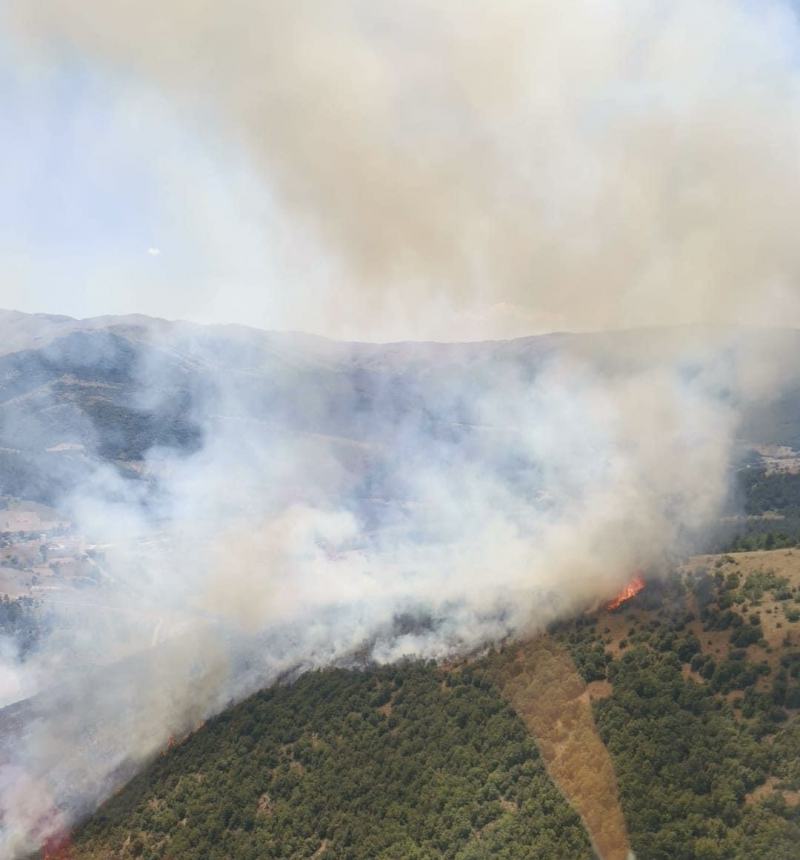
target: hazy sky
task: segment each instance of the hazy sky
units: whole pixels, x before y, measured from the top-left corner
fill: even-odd
[[[228,142],[210,139],[214,124],[200,128],[174,111],[154,89],[121,82],[69,52],[59,55],[49,68],[26,68],[12,55],[8,39],[0,44],[0,245],[4,271],[0,300],[5,307],[78,316],[138,312],[159,316],[246,322],[269,327],[285,325],[271,298],[276,272],[263,226],[269,219],[268,194],[242,154]]]
[[[272,202],[269,188],[243,147],[219,125],[218,117],[185,111],[164,97],[155,86],[92,62],[64,46],[50,51],[43,67],[18,54],[10,34],[0,31],[0,257],[3,269],[0,306],[31,312],[59,313],[77,317],[135,313],[205,322],[236,322],[265,328],[311,330],[326,334],[341,334],[305,312],[305,296],[329,289],[330,255],[318,244],[305,250],[301,233],[285,224]],[[344,333],[371,337],[369,329]],[[415,337],[411,330],[396,334]]]
[[[546,331],[692,322],[800,323],[797,283],[800,261],[793,224],[800,201],[800,41],[794,9],[786,0],[743,0],[528,3],[366,3],[362,0],[205,4],[177,1],[110,4],[72,0],[10,0],[11,17],[0,17],[0,306],[81,316],[131,312],[365,338],[484,338]]]

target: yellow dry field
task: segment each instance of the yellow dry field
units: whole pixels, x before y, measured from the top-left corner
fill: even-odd
[[[503,692],[535,738],[549,773],[583,821],[596,852],[602,860],[625,860],[629,855],[629,845],[625,821],[619,801],[616,777],[610,756],[597,731],[591,711],[591,698],[608,694],[610,687],[603,682],[592,685],[592,689],[583,681],[567,651],[549,637],[541,636],[520,647],[514,660],[507,663],[499,670],[498,682]]]

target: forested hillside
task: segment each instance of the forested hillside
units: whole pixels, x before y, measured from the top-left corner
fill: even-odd
[[[77,858],[149,858],[583,858],[607,839],[615,852],[633,848],[640,860],[797,857],[800,760],[800,553],[800,463],[791,429],[800,393],[788,388],[774,404],[745,403],[730,504],[718,526],[691,537],[698,546],[733,554],[698,557],[681,569],[645,571],[646,590],[615,612],[595,611],[564,622],[534,642],[495,642],[496,649],[444,667],[410,662],[386,668],[348,664],[261,692],[179,739],[73,834]],[[538,463],[474,407],[474,391],[500,378],[512,380],[505,395],[511,402],[555,355],[566,355],[603,376],[635,371],[645,331],[609,336],[558,335],[476,344],[351,344],[237,328],[192,326],[138,318],[87,321],[25,317],[32,333],[0,352],[0,482],[8,496],[53,502],[93,473],[146,506],[159,499],[161,455],[176,464],[208,444],[207,435],[234,439],[246,462],[287,439],[309,439],[303,455],[322,452],[313,481],[282,481],[280,504],[343,498],[368,535],[416,527],[406,473],[446,460],[457,474],[467,465],[492,463],[502,481],[546,511]],[[0,632],[25,662],[36,650],[49,621],[44,601],[21,595],[0,605]],[[8,539],[8,582],[32,576],[51,545],[32,526]],[[757,336],[743,337],[734,358],[744,363],[763,346]],[[670,351],[674,332],[655,337],[649,362]],[[76,566],[69,582],[93,589],[97,582]],[[11,714],[15,725],[24,725],[24,701]],[[789,332],[786,346],[800,353],[798,335]],[[759,451],[778,445],[777,464]],[[25,540],[33,556],[13,560]],[[102,579],[95,557],[85,567]],[[414,541],[431,537],[412,528]]]
[[[218,717],[169,750],[108,803],[75,836],[75,852],[80,858],[307,858],[590,858],[588,835],[548,775],[534,738],[508,702],[508,676],[531,671],[542,649],[508,643],[499,650],[452,667],[416,663],[362,670],[338,669],[304,675],[296,683],[265,690]],[[561,625],[547,636],[548,648],[571,654],[614,767],[631,844],[640,860],[795,860],[800,835],[800,557],[789,551],[697,558],[662,582],[651,581],[640,595],[612,613],[602,610]],[[576,763],[576,782],[598,764],[587,752],[587,761]],[[540,695],[557,697],[555,689],[543,684]],[[568,796],[577,790],[574,784],[562,786]],[[567,671],[557,682],[571,683]]]
[[[101,809],[77,836],[77,857],[212,858],[393,858],[401,860],[443,857],[476,860],[495,858],[589,858],[591,853],[585,831],[546,774],[534,742],[519,719],[482,674],[469,668],[448,672],[429,664],[416,664],[357,672],[333,670],[305,675],[293,685],[266,690],[210,722],[187,741],[168,752]]]
[[[664,582],[653,583],[619,611],[586,617],[563,626],[555,635],[570,651],[594,695],[594,713],[598,729],[614,760],[622,803],[636,856],[650,860],[748,858],[795,858],[800,840],[800,710],[800,557],[789,551],[698,557]]]

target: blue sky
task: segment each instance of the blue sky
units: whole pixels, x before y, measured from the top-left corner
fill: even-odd
[[[281,327],[284,321],[270,287],[277,277],[268,249],[269,195],[242,152],[225,139],[214,137],[214,122],[181,114],[156,91],[117,75],[110,68],[92,67],[73,55],[55,56],[47,68],[25,66],[14,53],[12,45],[0,35],[0,255],[3,265],[0,307],[82,316],[136,312],[209,321],[217,319]]]
[[[29,245],[58,257],[76,251],[88,255],[99,249],[111,248],[124,254],[145,248],[158,228],[157,190],[153,171],[135,157],[135,145],[127,152],[111,119],[115,105],[95,79],[78,63],[57,68],[43,78],[22,79],[7,62],[0,65],[0,98],[4,107],[0,117],[3,187],[7,190],[0,201],[0,222],[5,237],[21,245]]]

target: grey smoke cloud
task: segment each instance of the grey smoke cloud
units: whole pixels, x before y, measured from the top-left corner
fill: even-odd
[[[240,697],[284,675],[319,666],[464,654],[501,639],[540,631],[548,622],[608,598],[640,567],[657,572],[714,520],[727,489],[727,466],[735,420],[733,402],[719,392],[743,390],[736,332],[712,342],[708,332],[616,335],[574,348],[562,342],[372,346],[285,339],[265,377],[273,395],[249,381],[270,359],[254,345],[260,334],[159,325],[127,327],[131,340],[149,345],[135,366],[139,402],[158,409],[175,384],[176,368],[194,367],[206,385],[193,401],[205,444],[189,456],[152,448],[144,464],[159,486],[123,479],[112,466],[98,466],[64,503],[91,538],[107,547],[109,579],[84,599],[50,609],[60,615],[55,634],[26,662],[5,654],[4,673],[16,672],[25,692],[40,691],[22,741],[2,751],[0,857],[24,856],[44,835],[83,815],[165,744]],[[327,367],[339,385],[320,387],[318,376]]]
[[[783,322],[797,318],[798,255],[791,225],[800,195],[796,150],[800,120],[798,93],[798,24],[788,2],[593,2],[432,3],[420,0],[399,4],[338,0],[129,3],[39,0],[10,4],[20,41],[35,61],[46,63],[62,51],[77,51],[119,79],[123,106],[128,86],[143,81],[162,92],[198,133],[231,140],[246,147],[300,244],[291,271],[296,327],[373,338],[389,331],[475,337],[544,328],[590,328],[689,322]],[[204,187],[199,187],[191,208],[203,209]],[[307,253],[311,235],[326,256]]]
[[[185,369],[206,380],[191,402],[204,444],[188,457],[151,449],[144,464],[160,488],[124,481],[112,468],[97,468],[67,501],[84,530],[110,549],[113,580],[102,592],[109,612],[70,609],[63,633],[26,665],[5,661],[43,689],[42,711],[0,779],[0,858],[30,850],[54,815],[80,815],[175,735],[282,673],[337,662],[464,653],[505,636],[521,635],[613,593],[638,567],[659,566],[714,520],[727,490],[727,468],[737,424],[737,397],[767,388],[776,364],[765,349],[760,363],[739,348],[737,332],[702,330],[599,336],[574,349],[551,345],[532,358],[525,344],[350,346],[288,339],[267,361],[242,332],[144,324],[129,336],[153,348],[136,368],[139,403],[154,408],[171,400]],[[596,328],[651,322],[773,321],[793,314],[798,260],[792,218],[797,199],[797,22],[786,4],[706,3],[485,3],[247,2],[81,2],[38,0],[11,4],[16,32],[32,63],[47,63],[61,50],[78,51],[131,86],[157,87],[187,120],[246,146],[293,230],[325,248],[331,290],[321,290],[313,272],[287,287],[308,329],[359,330],[377,338],[388,326],[427,331],[444,321],[469,319],[473,334],[496,333],[515,315]],[[258,401],[249,382],[260,373],[270,378],[269,395]],[[380,381],[364,389],[370,369]]]

